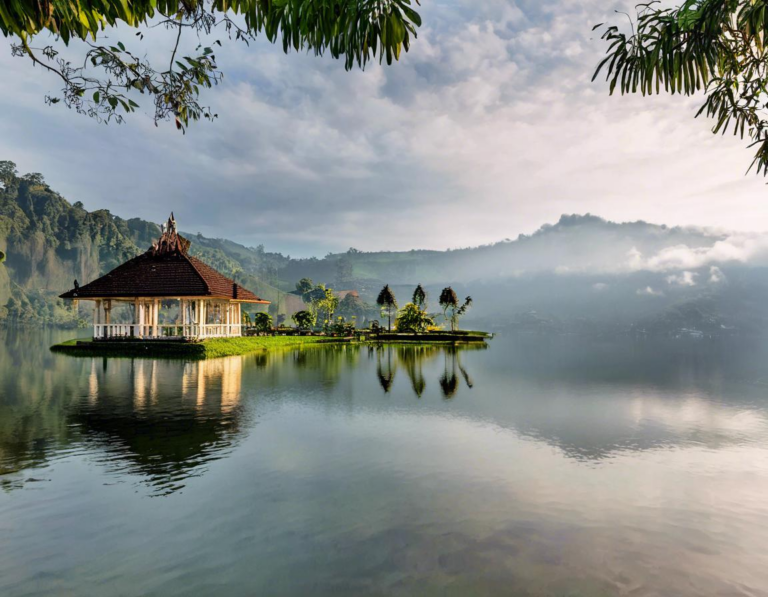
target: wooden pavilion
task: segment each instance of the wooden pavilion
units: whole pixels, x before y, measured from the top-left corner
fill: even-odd
[[[202,339],[216,337],[241,337],[241,304],[270,304],[188,253],[191,242],[177,233],[175,220],[172,213],[167,223],[162,228],[162,234],[149,250],[88,284],[80,287],[76,281],[73,289],[61,295],[62,299],[94,301],[94,339],[127,338],[145,339],[164,338]],[[113,306],[120,303],[129,304],[133,320],[129,323],[115,323],[111,322]],[[168,301],[178,301],[178,313],[173,322],[160,322],[161,304]]]

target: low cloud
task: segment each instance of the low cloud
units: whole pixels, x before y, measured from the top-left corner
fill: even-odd
[[[712,245],[694,247],[682,244],[663,248],[651,256],[646,256],[634,249],[627,254],[626,266],[629,271],[639,271],[643,270],[661,272],[677,270],[689,270],[698,269],[715,264],[739,263],[757,265],[768,265],[768,234],[745,234],[737,233],[718,239],[714,237]],[[691,286],[695,284],[690,276],[686,277],[690,272],[683,271],[679,276],[671,276],[666,280],[671,284],[687,285]]]
[[[696,286],[696,278],[699,274],[692,272],[688,271],[684,271],[679,274],[667,276],[666,279],[667,283],[674,286],[691,287]]]
[[[709,282],[712,284],[717,284],[722,283],[726,281],[726,277],[720,269],[720,268],[716,266],[712,266],[710,269],[710,273]]]
[[[664,292],[655,290],[650,286],[645,287],[647,288],[637,290],[636,294],[642,296],[648,296],[657,297],[664,296]]]

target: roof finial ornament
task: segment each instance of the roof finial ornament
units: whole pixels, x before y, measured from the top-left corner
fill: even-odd
[[[151,251],[156,255],[160,254],[181,253],[186,254],[189,248],[190,242],[178,234],[175,218],[172,211],[167,221],[161,225],[161,235],[157,242],[153,244]]]

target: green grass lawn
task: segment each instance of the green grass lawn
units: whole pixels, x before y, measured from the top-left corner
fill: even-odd
[[[245,354],[250,352],[338,342],[344,340],[324,337],[298,336],[266,336],[262,337],[217,338],[196,342],[149,341],[145,342],[136,341],[94,342],[79,340],[71,340],[52,346],[51,351],[78,356],[110,356],[162,358],[197,359],[213,358]]]
[[[123,340],[100,342],[74,339],[52,346],[51,351],[75,356],[94,357],[104,356],[134,358],[138,357],[195,360],[240,355],[263,350],[274,350],[332,343],[346,343],[349,339],[318,336],[252,336],[254,337],[214,338],[196,342],[182,342],[162,339],[145,341]],[[380,337],[367,340],[373,343],[402,343],[451,344],[464,341],[466,335],[475,335],[474,340],[485,345],[484,338],[489,336],[482,332],[467,332],[447,333],[443,332],[415,335],[382,333]]]

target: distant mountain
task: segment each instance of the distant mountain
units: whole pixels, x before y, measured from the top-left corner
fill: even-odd
[[[391,284],[403,305],[418,282],[425,285],[432,300],[431,311],[439,311],[435,300],[443,286],[450,285],[463,297],[470,294],[476,302],[465,319],[466,325],[523,331],[663,333],[701,335],[768,332],[768,236],[731,234],[689,227],[670,227],[643,222],[615,223],[589,215],[563,215],[556,224],[543,226],[533,234],[480,247],[445,251],[365,252],[354,249],[320,258],[296,259],[226,240],[185,233],[191,240],[193,253],[273,303],[272,311],[283,312],[288,302],[285,297],[304,276],[341,290],[357,290],[363,300],[373,304],[382,285]],[[72,204],[49,187],[40,174],[18,175],[12,162],[0,162],[0,250],[7,256],[0,266],[0,320],[74,324],[73,311],[55,297],[72,286],[75,277],[84,284],[148,248],[159,233],[158,225],[135,218],[126,220],[102,210],[87,212],[80,203]]]

